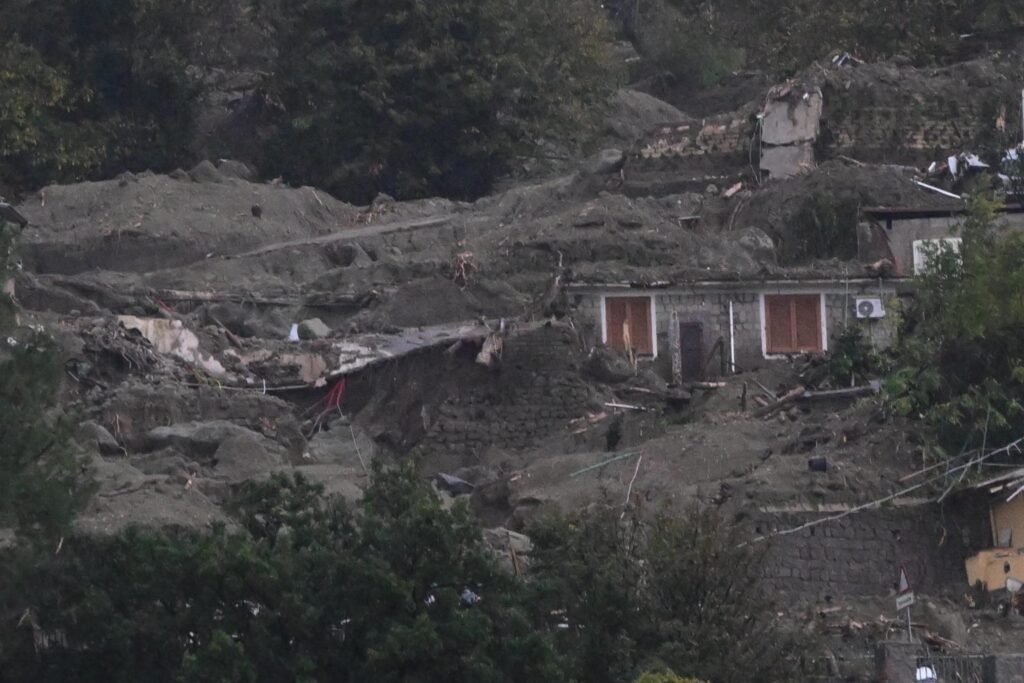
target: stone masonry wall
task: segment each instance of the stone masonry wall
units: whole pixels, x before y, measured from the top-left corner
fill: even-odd
[[[581,360],[579,342],[575,333],[567,327],[552,325],[527,334],[514,335],[506,340],[500,369],[493,371],[481,367],[482,376],[462,393],[450,398],[441,405],[426,435],[416,447],[417,454],[428,457],[433,465],[454,469],[475,464],[480,453],[491,447],[513,450],[531,448],[540,438],[559,430],[565,430],[570,420],[585,414],[590,396],[589,388],[580,377]]]
[[[942,506],[932,503],[911,507],[892,507],[865,511],[793,534],[773,537],[765,565],[765,579],[771,589],[817,601],[827,596],[884,596],[891,592],[901,566],[905,567],[914,590],[934,595],[944,591],[961,591],[967,588],[964,559],[990,542],[988,510],[983,502],[971,503],[963,501]],[[755,525],[760,533],[791,528],[828,514],[815,512],[763,516]]]

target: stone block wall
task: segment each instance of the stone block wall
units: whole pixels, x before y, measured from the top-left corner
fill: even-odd
[[[433,465],[443,465],[452,469],[474,464],[478,455],[491,446],[511,450],[531,448],[541,438],[559,430],[567,430],[569,420],[585,414],[590,396],[588,385],[580,378],[581,351],[577,335],[567,327],[553,325],[530,333],[510,336],[505,342],[500,369],[493,371],[481,367],[481,377],[464,391],[447,399],[438,409],[425,436],[415,449],[416,453],[428,457]]]
[[[866,106],[862,103],[843,103],[837,106],[834,100],[827,103],[822,121],[822,135],[819,139],[827,158],[844,153],[865,161],[887,161],[920,162],[931,160],[945,152],[970,150],[981,133],[981,125],[992,125],[982,117],[982,113],[970,107],[962,108],[955,113],[944,117],[940,112],[896,106]]]
[[[901,565],[905,568],[915,590],[933,595],[948,591],[961,592],[967,588],[964,559],[989,543],[991,534],[987,508],[982,501],[961,502],[943,506],[931,503],[910,507],[895,507],[864,511],[789,535],[777,536],[771,540],[765,564],[765,580],[771,589],[810,600],[820,600],[825,598],[883,596],[891,593]],[[827,513],[811,512],[762,516],[755,526],[763,533],[796,527],[810,520],[825,517]]]

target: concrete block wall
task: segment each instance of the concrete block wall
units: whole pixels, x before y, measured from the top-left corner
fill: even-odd
[[[931,503],[913,507],[882,508],[858,513],[796,533],[772,538],[765,563],[765,580],[771,589],[810,600],[820,600],[825,598],[882,596],[891,594],[900,566],[905,567],[914,589],[924,593],[962,592],[968,588],[964,560],[991,541],[987,507],[982,503],[957,502],[944,507]],[[754,526],[763,533],[796,527],[808,521],[827,516],[822,512],[764,515]]]
[[[646,290],[637,289],[629,292],[633,296],[655,296],[656,328],[660,372],[670,372],[670,351],[668,337],[672,310],[677,311],[680,322],[696,322],[702,325],[702,363],[706,364],[708,377],[719,374],[722,365],[717,357],[708,362],[708,357],[719,338],[723,339],[727,355],[729,351],[729,301],[733,304],[736,363],[739,370],[757,369],[768,362],[764,357],[762,343],[761,292],[756,290],[738,291],[721,291]],[[859,326],[876,350],[890,348],[897,340],[899,320],[900,300],[890,287],[879,294],[877,287],[859,286],[837,292],[834,287],[825,296],[826,329],[831,349],[834,339],[843,333],[847,326]],[[585,338],[594,345],[602,344],[600,292],[577,293],[574,297],[576,319]],[[881,296],[888,315],[880,319],[860,319],[856,317],[855,305],[857,296]],[[785,293],[787,289],[777,288],[771,292]],[[625,294],[619,289],[615,294]]]
[[[432,458],[433,463],[444,463],[453,468],[475,464],[475,456],[492,446],[511,450],[531,448],[541,438],[559,430],[566,430],[570,420],[585,414],[590,397],[589,388],[580,377],[581,362],[579,341],[574,332],[563,326],[550,326],[527,334],[515,335],[506,340],[500,369],[488,372],[487,377],[442,404],[425,436],[416,447],[415,453]]]
[[[826,294],[826,326],[830,339],[830,349],[833,340],[840,336],[847,327],[857,326],[861,329],[865,337],[877,351],[891,348],[898,340],[898,328],[902,304],[900,298],[892,291],[880,293],[868,290],[850,294],[842,293],[834,293]],[[881,297],[886,313],[885,317],[876,319],[857,319],[855,308],[856,297]]]

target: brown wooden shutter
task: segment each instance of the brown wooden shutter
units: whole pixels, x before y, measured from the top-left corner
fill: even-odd
[[[820,352],[822,350],[821,333],[820,308],[821,304],[819,295],[797,295],[793,297],[795,338],[797,350],[802,351]]]
[[[639,355],[653,355],[651,335],[651,297],[607,297],[605,301],[607,340],[607,345],[614,350],[626,351],[623,335],[623,322],[628,327],[629,339],[635,353]]]
[[[767,340],[767,353],[788,353],[794,350],[794,337],[792,329],[791,307],[789,297],[781,295],[766,295],[764,299],[766,320],[765,325]]]
[[[823,350],[821,330],[820,295],[765,295],[765,304],[767,353],[819,352]]]
[[[627,320],[628,305],[626,299],[615,297],[605,298],[606,316],[607,346],[618,351],[626,351],[623,338],[623,322]]]
[[[630,334],[635,352],[640,355],[653,355],[651,335],[651,322],[650,318],[651,302],[649,297],[630,298],[629,307]]]

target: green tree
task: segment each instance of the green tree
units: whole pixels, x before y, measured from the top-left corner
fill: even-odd
[[[76,510],[88,495],[88,487],[83,485],[80,475],[81,465],[70,444],[72,422],[55,407],[63,374],[55,342],[44,332],[17,327],[14,300],[6,294],[0,294],[0,442],[0,528],[14,529],[22,540],[52,543],[69,530]],[[14,251],[19,227],[0,218],[0,287],[13,275]]]
[[[268,144],[264,168],[293,182],[319,185],[346,199],[365,202],[381,191],[404,198],[438,194],[454,197],[476,197],[488,191],[495,178],[509,170],[518,155],[533,154],[542,141],[579,134],[602,103],[610,85],[609,29],[592,0],[569,0],[553,3],[537,0],[448,0],[440,3],[415,0],[297,0],[282,10],[266,10],[279,56],[266,88],[279,108],[280,131]]]
[[[571,670],[590,683],[625,683],[652,666],[659,666],[709,680],[731,682],[790,680],[795,641],[777,622],[774,607],[759,581],[765,548],[742,543],[739,530],[726,524],[714,510],[693,508],[677,519],[662,513],[647,521],[632,515],[623,520],[611,512],[547,520],[531,532],[536,547],[530,561],[537,594],[534,602],[558,618],[562,626],[557,632],[559,649],[569,657]]]
[[[942,450],[956,451],[1004,442],[1024,435],[1024,338],[1021,334],[1024,324],[1024,235],[1008,232],[996,219],[997,199],[979,193],[971,197],[969,215],[960,228],[961,249],[940,248],[931,253],[928,271],[918,279],[913,302],[907,312],[898,355],[900,367],[888,383],[891,405],[898,414],[923,418]]]
[[[199,48],[195,42],[215,2],[208,0],[15,0],[0,4],[0,83],[0,180],[15,188],[33,188],[51,182],[65,182],[147,168],[165,171],[181,160],[193,128],[193,106],[201,90],[196,72],[190,69],[198,58]]]
[[[12,680],[145,681],[162,682],[281,680],[306,682],[347,680],[441,682],[564,681],[548,635],[529,618],[523,585],[497,567],[467,506],[445,510],[429,485],[411,470],[378,473],[364,500],[354,512],[302,477],[277,477],[248,487],[235,509],[245,532],[180,533],[136,529],[111,538],[73,538],[58,557],[22,582],[35,618],[44,632],[62,634],[67,645],[46,651],[38,660],[31,641],[6,621],[9,632],[0,634],[9,651],[0,650],[0,670],[11,672]],[[482,598],[477,602],[463,596],[466,589]]]

